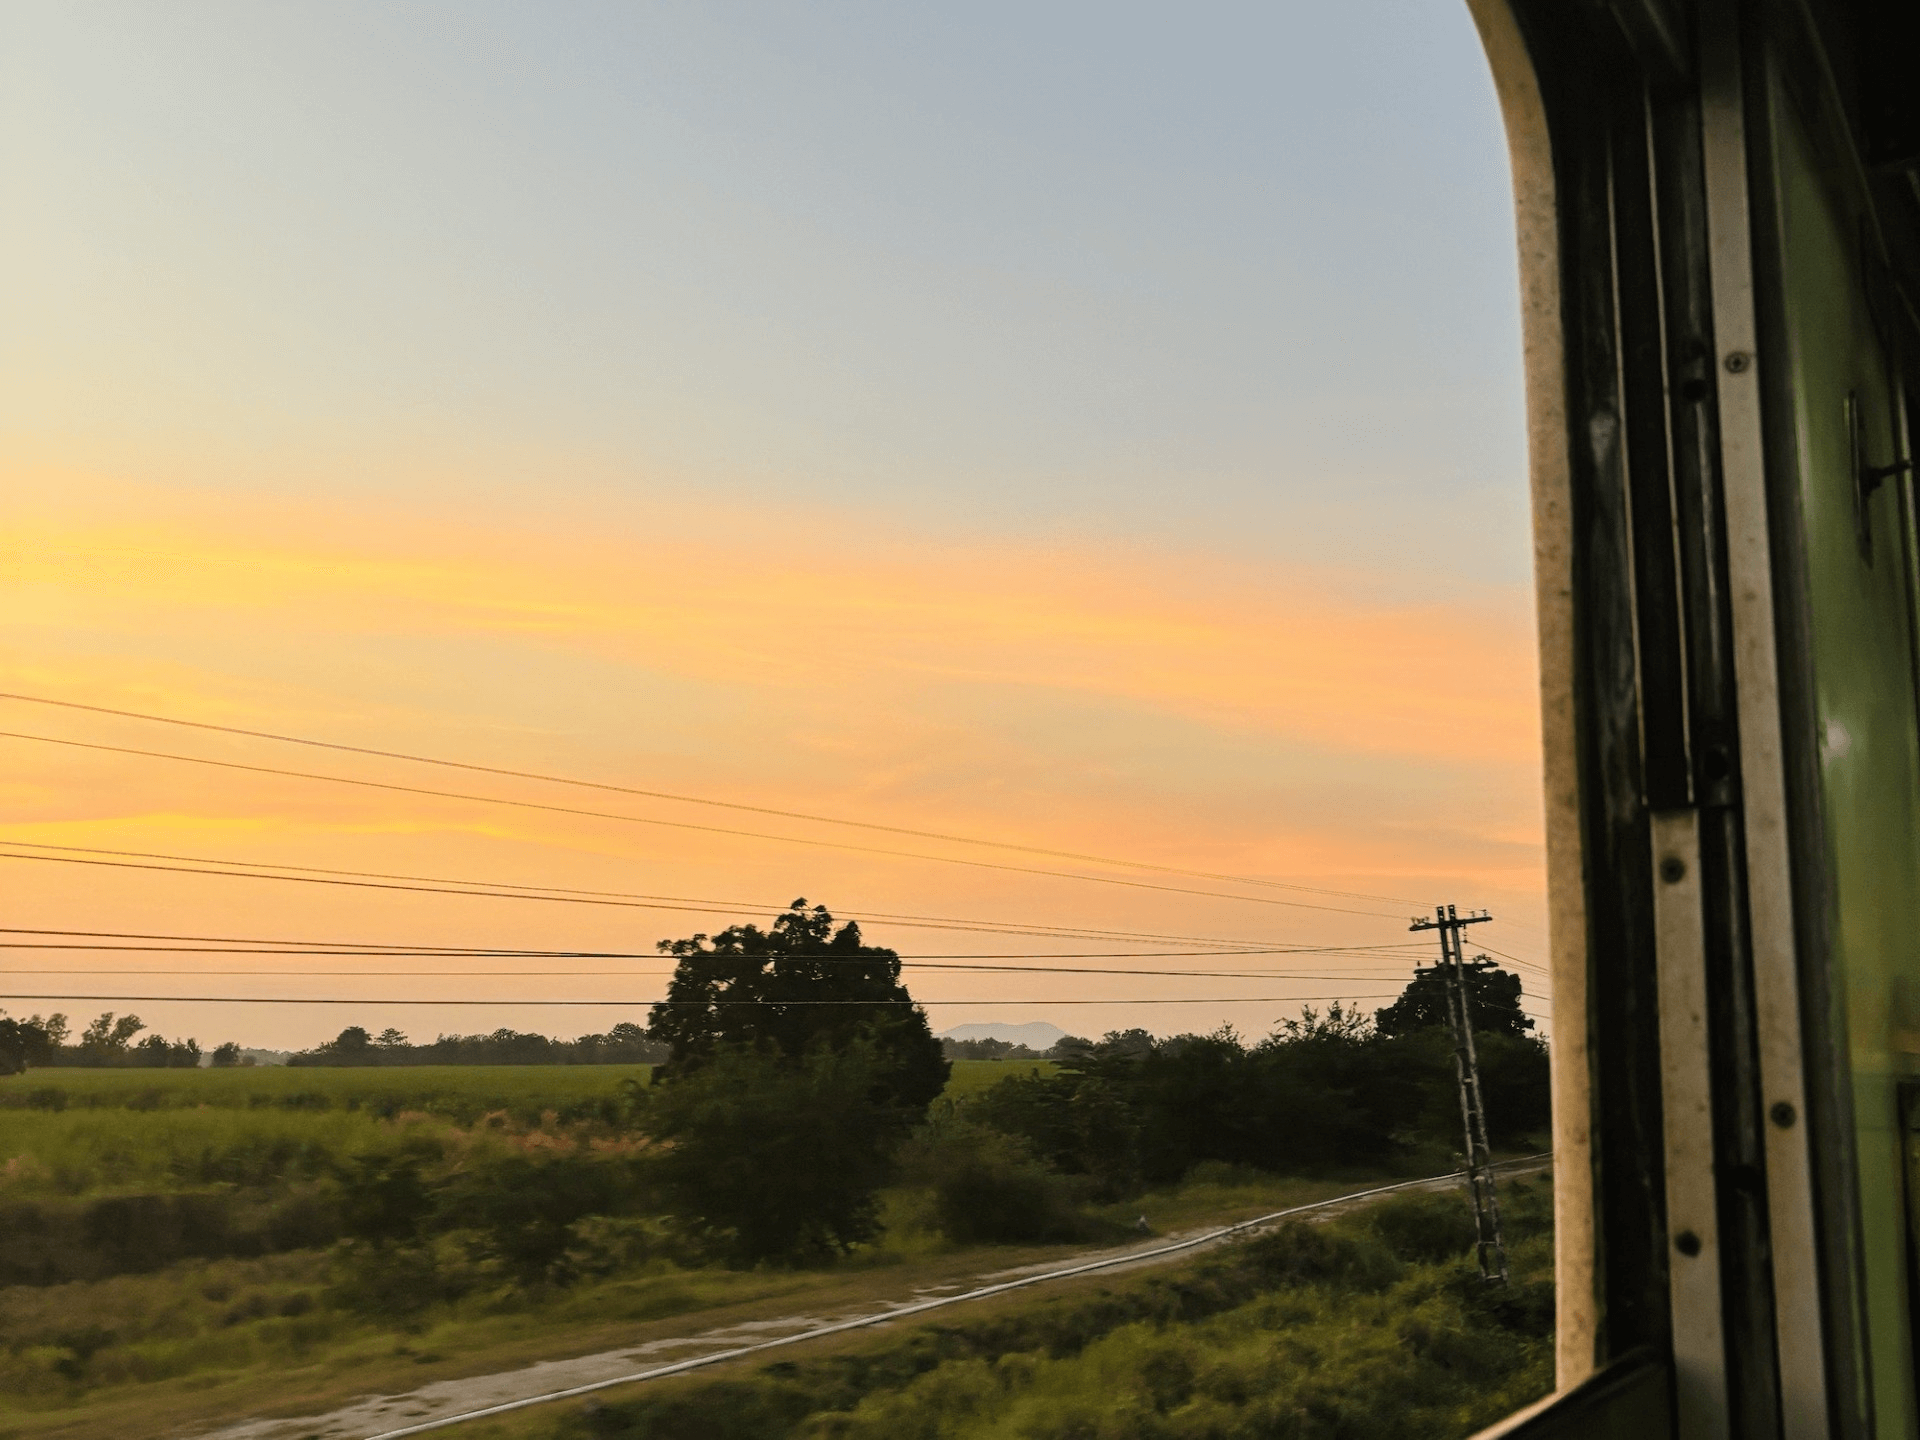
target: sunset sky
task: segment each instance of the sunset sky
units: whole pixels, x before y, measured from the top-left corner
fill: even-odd
[[[0,602],[6,692],[644,789],[650,799],[0,699],[0,742],[8,925],[73,931],[621,952],[771,914],[796,895],[829,905],[907,956],[1142,956],[1027,962],[1162,970],[1145,976],[909,970],[935,1025],[1047,1019],[1069,1030],[1268,1028],[1311,996],[1384,1004],[1413,964],[1407,917],[1442,900],[1496,914],[1474,937],[1533,967],[1544,960],[1537,731],[1515,277],[1504,142],[1472,24],[1458,0],[1263,5],[117,4],[22,1],[0,16],[0,439],[6,536]],[[357,1006],[0,999],[10,1013],[126,1011],[203,1044],[310,1045],[352,1022],[429,1037],[506,1026],[569,1035],[636,1018],[662,985],[659,960],[530,962],[10,949],[8,994],[365,997]],[[549,889],[543,900],[189,874],[153,858],[316,879],[312,869]],[[488,798],[459,799],[120,753],[126,748]],[[1149,935],[1326,954],[1219,956]],[[619,974],[381,975],[386,970],[571,969]],[[804,819],[801,814],[1030,847],[1024,851]],[[533,1007],[531,998],[635,1001],[598,1008]]]

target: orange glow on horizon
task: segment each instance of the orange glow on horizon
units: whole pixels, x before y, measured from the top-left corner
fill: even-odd
[[[759,513],[678,502],[595,529],[553,515],[523,526],[497,514],[452,530],[430,512],[143,488],[51,471],[28,473],[10,524],[8,688],[72,700],[907,826],[1393,895],[1448,893],[1534,915],[1540,890],[1533,644],[1524,601],[1497,593],[1409,604],[1361,572],[1272,574],[1187,553],[902,535],[842,515]],[[1047,923],[1356,943],[1403,940],[1404,922],[1250,904],[496,807],[7,741],[5,839],[708,896],[812,896],[914,914],[1015,914]],[[479,912],[424,895],[333,895],[16,864],[35,915],[165,924],[170,897],[189,896],[195,926],[294,934],[329,925],[462,945],[482,931],[521,944],[625,944],[701,925],[500,905]],[[635,801],[11,705],[0,728],[762,831],[1050,868],[1066,863]],[[1076,982],[1034,977],[1008,1011],[1042,1012]],[[925,992],[959,994],[981,982],[939,976]]]

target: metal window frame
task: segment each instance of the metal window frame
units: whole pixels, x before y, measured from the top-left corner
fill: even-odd
[[[1825,869],[1797,527],[1782,464],[1793,453],[1778,336],[1784,295],[1770,165],[1774,96],[1788,83],[1859,174],[1858,203],[1870,218],[1888,176],[1866,169],[1838,73],[1898,71],[1841,54],[1834,37],[1894,14],[1839,0],[1469,0],[1500,98],[1512,163],[1520,256],[1540,644],[1552,959],[1558,1012],[1554,1052],[1559,1396],[1486,1434],[1605,1434],[1608,1407],[1645,1418],[1657,1390],[1666,1433],[1691,1437],[1871,1435],[1851,1377],[1858,1249],[1846,1091],[1826,1005]],[[1920,226],[1911,236],[1875,234],[1887,265],[1920,259]],[[1920,356],[1920,323],[1904,312],[1896,350]]]

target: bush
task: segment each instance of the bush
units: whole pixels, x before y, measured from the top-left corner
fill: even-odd
[[[1171,1183],[1207,1161],[1291,1173],[1362,1166],[1403,1169],[1459,1144],[1459,1114],[1450,1035],[1443,1029],[1379,1030],[1362,1013],[1334,1004],[1324,1016],[1309,1009],[1251,1048],[1230,1029],[1160,1039],[1142,1030],[1111,1033],[1097,1043],[1061,1043],[1054,1074],[1007,1077],[972,1102],[971,1118],[1025,1140],[1036,1154],[1062,1173],[1089,1176],[1103,1198],[1119,1198],[1144,1186]],[[1548,1124],[1547,1049],[1528,1036],[1488,1032],[1478,1038],[1483,1088],[1495,1143],[1520,1142]]]
[[[656,1178],[682,1230],[705,1248],[737,1264],[796,1263],[827,1258],[871,1238],[880,1231],[878,1192],[891,1176],[894,1150],[911,1118],[874,1095],[881,1069],[870,1046],[859,1040],[843,1050],[816,1049],[795,1062],[768,1048],[722,1047],[701,1067],[645,1094],[642,1124],[666,1146],[653,1162]]]
[[[1340,1291],[1378,1292],[1386,1289],[1402,1278],[1402,1258],[1362,1225],[1333,1226],[1293,1220],[1268,1234],[1261,1235],[1246,1244],[1242,1266],[1263,1288],[1313,1285]]]
[[[333,1255],[334,1278],[326,1299],[337,1307],[368,1316],[401,1319],[412,1317],[434,1305],[455,1299],[472,1289],[480,1277],[450,1244],[430,1242],[399,1245],[347,1240]]]
[[[404,1257],[450,1232],[461,1232],[467,1252],[523,1285],[570,1282],[583,1268],[603,1268],[610,1246],[583,1238],[579,1227],[591,1217],[608,1217],[634,1210],[643,1192],[632,1159],[579,1149],[536,1157],[516,1153],[468,1162],[449,1172],[441,1146],[432,1138],[421,1136],[395,1150],[365,1153],[342,1167],[339,1179],[339,1226],[360,1247],[354,1254]]]
[[[135,1192],[79,1200],[63,1196],[0,1202],[0,1285],[43,1286],[158,1270],[182,1260],[250,1256],[329,1244],[339,1235],[336,1209],[311,1185],[276,1192],[244,1191]]]
[[[415,1240],[436,1207],[436,1199],[422,1173],[423,1164],[431,1157],[419,1147],[398,1153],[374,1153],[356,1157],[341,1178],[340,1227],[349,1238],[377,1245],[390,1245]]]
[[[1473,1211],[1457,1190],[1436,1193],[1418,1193],[1396,1196],[1373,1207],[1368,1213],[1368,1224],[1395,1252],[1415,1261],[1430,1263],[1456,1259],[1474,1248],[1478,1233]]]
[[[1071,1182],[1042,1163],[1024,1141],[948,1114],[918,1131],[903,1163],[908,1181],[925,1185],[931,1195],[935,1220],[942,1234],[957,1244],[1034,1242],[1081,1239],[1090,1227],[1076,1205]]]
[[[468,1248],[477,1258],[493,1262],[520,1284],[569,1283],[579,1274],[574,1256],[582,1251],[583,1237],[578,1227],[590,1217],[604,1217],[634,1208],[642,1192],[630,1162],[579,1152],[537,1160],[515,1155],[458,1177],[443,1203],[443,1216],[455,1226],[474,1232]]]

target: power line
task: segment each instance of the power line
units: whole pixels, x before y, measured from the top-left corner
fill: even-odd
[[[1524,966],[1545,975],[1551,976],[1550,968],[1535,962],[1525,960],[1481,942],[1474,948],[1487,951],[1517,965]]]
[[[398,950],[459,955],[548,955],[564,958],[626,958],[643,954],[649,958],[658,952],[617,952],[489,946],[438,946],[407,942],[375,942],[191,935],[0,926],[0,934],[162,941],[214,945],[311,946],[375,953]],[[1383,953],[1390,956],[1406,953],[1424,954],[1424,948],[1403,944],[1353,946],[1287,945],[1256,941],[1243,943],[1218,942],[1228,947],[1214,951],[1188,950],[1162,952],[1036,953],[1030,958],[1112,958],[1249,953],[1306,954]],[[997,958],[1004,951],[991,954],[921,955],[917,959]]]
[[[638,952],[624,951],[488,946],[449,947],[378,942],[317,941],[301,939],[196,936],[0,927],[0,935],[58,935],[59,941],[0,941],[0,949],[163,952],[167,953],[339,955],[372,958],[423,957],[471,958],[637,959],[657,960],[670,953],[659,949]],[[1249,945],[1217,950],[1097,952],[983,952],[916,954],[887,953],[904,962],[961,960],[1191,958],[1247,955],[1372,953],[1387,947],[1261,947]],[[102,939],[171,942],[166,944],[108,945],[73,942]],[[809,960],[863,964],[866,958],[810,954]]]
[[[1548,938],[1540,926],[1529,921],[1518,921],[1507,916],[1494,923],[1503,926],[1519,930],[1543,942]]]
[[[50,944],[0,943],[0,950],[51,950],[118,953],[359,958],[386,960],[412,958],[477,959],[578,958],[660,960],[663,956],[614,952],[470,952],[452,956],[438,951],[375,951],[330,949]],[[1154,969],[985,963],[992,961],[1055,958],[1046,956],[1000,955],[942,957],[896,956],[892,958],[904,967],[1016,973],[1067,973],[1144,975],[1165,978],[1234,978],[1279,977],[1318,980],[1375,980],[1400,978],[1400,971],[1334,974],[1270,967],[1217,972],[1160,967]],[[397,970],[303,971],[299,973],[368,976],[485,976],[489,975],[626,976],[678,973],[674,970],[543,970]],[[190,974],[287,975],[287,970],[189,970],[148,967],[112,969],[5,965],[0,974]],[[809,965],[870,965],[886,958],[810,955],[793,956]],[[1108,956],[1067,956],[1058,958],[1154,958],[1118,953]]]
[[[0,950],[232,955],[316,957],[321,956],[379,959],[415,958],[602,959],[660,960],[661,954],[638,952],[481,950],[458,952],[396,948],[380,950],[328,948],[167,945],[106,945],[75,943],[0,942]],[[1202,951],[1161,952],[1053,953],[998,952],[977,954],[927,955],[889,953],[899,964],[914,965],[962,961],[1063,959],[1208,958],[1220,955],[1268,955],[1268,950],[1216,952]],[[885,956],[859,957],[803,953],[791,957],[812,964],[869,964]],[[1126,973],[1187,975],[1200,972],[1164,968]],[[1267,969],[1256,973],[1285,974],[1305,973],[1286,969]],[[783,953],[745,957],[778,960]],[[524,973],[632,973],[636,972],[571,972],[545,971]],[[438,971],[409,973],[487,973],[491,972]],[[8,965],[7,970],[19,973],[19,967]]]
[[[776,913],[788,907],[769,903],[706,900],[628,892],[598,891],[440,877],[427,877],[176,855],[159,852],[133,852],[0,839],[0,846],[63,852],[58,856],[12,854],[0,849],[0,859],[55,861],[134,869],[306,883],[328,883],[363,888],[406,890],[501,899],[524,899],[701,914]],[[919,928],[1030,936],[1038,938],[1073,938],[1230,946],[1239,943],[1218,938],[1029,923],[980,921],[859,911],[865,919]],[[69,858],[80,855],[133,857],[180,862],[185,866],[129,864],[119,860]],[[302,872],[298,874],[258,874],[269,869]],[[1404,944],[1380,949],[1405,950]]]
[[[0,738],[22,740],[100,752],[166,760],[249,773],[288,777],[397,793],[493,805],[843,851],[1162,892],[1292,908],[1397,919],[1398,915],[1260,896],[1242,895],[1141,881],[868,846],[606,812],[503,797],[481,795],[187,755],[19,732],[0,731]]]
[[[334,751],[489,774],[804,821],[1099,864],[1347,898],[1379,900],[1397,904],[1418,904],[1402,898],[1302,885],[1228,873],[1212,872],[964,835],[959,835],[618,785],[610,783],[347,744],[12,692],[0,692],[0,700],[37,704]]]
[[[392,1006],[508,1006],[646,1008],[658,1005],[742,1005],[767,1007],[860,1005],[951,1006],[1000,1006],[1017,1004],[1074,1005],[1259,1004],[1291,1004],[1303,1002],[1393,998],[1393,994],[1354,994],[1295,996],[1050,998],[1043,1001],[1011,996],[977,1000],[922,1000],[918,999],[737,1001],[721,999],[693,1001],[655,1000],[600,1000],[543,998],[519,999],[371,999],[364,997],[265,997],[222,995],[130,995],[15,993],[0,996],[11,1001],[73,1001],[127,1003],[201,1003]]]
[[[960,970],[1018,975],[1149,975],[1154,979],[1299,979],[1303,981],[1339,981],[1346,978],[1372,985],[1384,979],[1399,979],[1394,975],[1322,975],[1291,970],[1118,970],[1109,966],[988,966],[984,964],[951,964],[942,960],[903,960],[899,963],[911,970]],[[674,975],[674,970],[301,970],[300,975],[328,975],[337,979],[486,979],[490,975],[517,975],[521,977],[582,977],[595,974],[604,979],[650,979],[656,975]],[[143,966],[137,970],[78,970],[37,966],[8,966],[0,969],[0,975],[269,975],[286,980],[287,970],[168,970],[159,966]],[[861,964],[856,960],[836,960],[830,956],[808,956],[808,960],[833,964]],[[267,954],[314,954],[309,950],[267,950]],[[246,954],[246,950],[209,950],[208,954]]]
[[[1549,968],[1541,964],[1514,956],[1483,943],[1477,943],[1473,948],[1477,951],[1483,951],[1500,957],[1515,965],[1531,970],[1551,980],[1551,972]],[[1477,958],[1484,960],[1487,955],[1481,954]]]
[[[532,887],[484,887],[488,883],[453,880],[440,884],[338,878],[360,872],[326,872],[322,874],[282,874],[224,868],[220,865],[163,865],[62,855],[34,855],[0,852],[0,859],[23,860],[198,875],[485,898],[523,900],[699,914],[737,914],[746,910],[763,911],[775,906],[730,905],[724,902],[677,904],[656,900],[631,900],[563,892],[541,894]],[[894,921],[921,928],[979,931],[985,933],[1044,933],[1039,931],[1016,931],[1006,927],[932,921]],[[318,867],[282,867],[312,870]]]
[[[284,941],[250,942],[213,937],[131,937],[163,940],[184,939],[191,943],[104,944],[74,941],[0,941],[0,951],[74,951],[97,953],[188,954],[358,958],[388,960],[408,958],[481,959],[616,959],[658,961],[666,957],[660,952],[534,950],[499,947],[371,947],[367,944]],[[1089,974],[1147,976],[1164,979],[1222,978],[1365,982],[1399,978],[1400,971],[1331,974],[1270,966],[1226,971],[986,963],[1058,959],[1197,958],[1298,952],[1246,948],[1223,951],[903,955],[890,953],[903,967],[1008,974]],[[337,978],[468,978],[509,977],[631,978],[672,975],[676,970],[561,970],[548,967],[537,970],[302,970],[301,974]],[[143,975],[287,977],[286,969],[212,969],[27,967],[8,965],[0,973],[18,975]],[[806,954],[795,957],[811,965],[863,965],[887,958]],[[111,935],[115,932],[32,931],[0,927],[0,934]]]
[[[1203,998],[1169,997],[1119,999],[1069,999],[1005,997],[983,1001],[903,1000],[829,1001],[795,1000],[778,1002],[719,1000],[690,1002],[586,1000],[455,999],[327,998],[216,996],[17,995],[0,997],[12,1000],[44,1000],[173,1003],[347,1004],[432,1006],[541,1005],[635,1008],[656,1004],[911,1004],[915,1005],[1084,1004],[1294,1003],[1396,998],[1385,992],[1314,996]],[[284,972],[150,970],[61,972],[9,970],[6,974],[175,975],[284,977]],[[537,977],[553,974],[568,976],[611,974],[615,972],[451,972],[462,978],[491,975]],[[1269,976],[1196,973],[1165,978],[1276,978]],[[358,972],[309,971],[314,977],[351,978]],[[1529,1018],[1552,1024],[1553,1015],[1520,1007]],[[386,976],[431,976],[448,972],[382,972]],[[1135,974],[1144,972],[1098,970],[1074,973]],[[1342,979],[1336,976],[1300,976],[1304,980]]]

